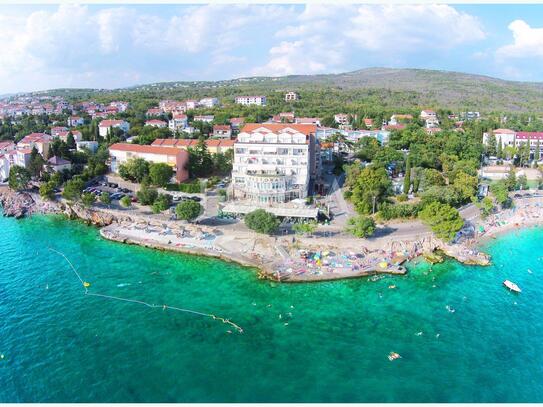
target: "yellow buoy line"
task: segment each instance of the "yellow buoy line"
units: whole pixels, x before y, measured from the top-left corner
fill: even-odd
[[[96,293],[90,293],[88,289],[91,284],[83,280],[69,259],[61,252],[50,247],[49,250],[62,256],[68,263],[80,281],[85,291],[85,295],[86,295],[127,302],[140,304],[152,308],[161,308],[164,310],[169,309],[182,312],[190,313],[202,316],[213,318],[214,320],[218,320],[235,328],[239,333],[243,333],[243,329],[232,321],[215,315],[193,310],[181,308],[164,304],[163,305],[153,304],[138,300],[119,297]]]

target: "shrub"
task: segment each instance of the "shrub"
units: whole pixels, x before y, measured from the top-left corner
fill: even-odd
[[[152,206],[152,209],[154,213],[159,213],[168,209],[172,203],[172,199],[171,195],[167,194],[159,194]]]
[[[42,184],[39,189],[40,196],[45,199],[52,200],[54,196],[54,187],[53,183],[49,181],[50,182],[44,183]]]
[[[245,217],[245,223],[247,227],[259,233],[272,234],[279,226],[280,222],[274,214],[267,212],[263,209],[258,209],[248,213]]]
[[[178,219],[184,220],[191,221],[199,216],[203,212],[203,207],[197,202],[191,200],[187,200],[178,204],[176,207],[176,214]]]
[[[143,184],[141,188],[137,193],[137,197],[139,201],[142,205],[152,205],[158,197],[158,193],[156,189],[148,187],[149,186],[144,185]]]
[[[129,196],[125,196],[119,201],[121,205],[121,206],[126,207],[124,208],[130,207],[132,203],[130,198]]]
[[[449,241],[453,239],[458,231],[462,228],[464,222],[459,213],[456,209],[448,205],[437,202],[432,202],[424,207],[419,213],[419,217],[424,223],[428,224],[437,237]]]
[[[152,184],[162,187],[166,186],[172,177],[173,175],[173,171],[172,167],[167,164],[163,163],[152,163],[149,167],[149,177]]]
[[[111,197],[109,193],[107,192],[103,192],[100,197],[100,202],[106,205],[109,205],[111,202]]]
[[[348,219],[348,225],[347,230],[356,237],[363,238],[370,236],[374,233],[376,228],[374,220],[368,216],[359,216]]]
[[[81,195],[81,199],[83,204],[85,207],[89,207],[96,201],[96,197],[94,194],[86,192]]]

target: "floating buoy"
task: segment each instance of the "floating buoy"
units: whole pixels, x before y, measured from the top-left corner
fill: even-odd
[[[90,287],[91,284],[87,282],[83,282],[83,286],[86,287]]]

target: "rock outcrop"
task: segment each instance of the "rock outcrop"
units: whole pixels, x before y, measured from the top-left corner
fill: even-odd
[[[100,227],[107,226],[111,224],[117,220],[116,217],[109,213],[86,208],[80,204],[62,204],[61,207],[62,211],[68,218],[73,219],[80,219],[90,224]]]
[[[26,192],[17,192],[6,188],[7,189],[0,190],[0,203],[3,208],[3,215],[9,217],[21,218],[34,211],[36,203],[32,196]]]

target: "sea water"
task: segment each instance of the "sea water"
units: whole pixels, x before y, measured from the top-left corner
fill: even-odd
[[[410,264],[410,274],[373,281],[365,279],[299,284],[281,284],[257,279],[256,271],[214,259],[162,252],[102,240],[97,229],[54,216],[39,216],[22,220],[0,218],[0,357],[0,402],[543,402],[543,230],[537,229],[515,231],[489,243],[485,249],[493,256],[492,267],[464,266],[452,261],[432,266],[423,262]],[[84,295],[84,289],[66,261],[48,247],[64,252],[94,292],[159,304],[167,304],[230,318],[245,330],[242,334],[212,318]],[[524,290],[520,295],[509,292],[502,284],[506,278],[515,282]],[[389,362],[388,353],[398,352],[402,358]]]

